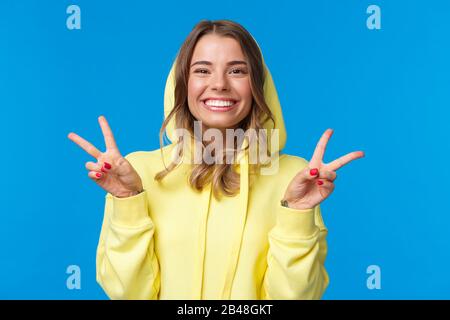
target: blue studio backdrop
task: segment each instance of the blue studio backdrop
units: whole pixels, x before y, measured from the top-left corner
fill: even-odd
[[[329,250],[326,265],[331,280],[324,299],[450,299],[449,170],[445,161],[449,158],[450,56],[450,1],[386,1],[382,0],[310,1],[111,1],[57,1],[5,0],[0,2],[0,162],[1,174],[0,241],[1,245],[0,299],[107,299],[95,279],[95,253],[103,216],[105,192],[89,179],[84,164],[93,159],[66,137],[73,130],[103,150],[104,144],[97,117],[103,114],[108,119],[122,153],[159,148],[158,134],[163,118],[163,95],[166,78],[179,47],[195,24],[202,19],[229,19],[241,23],[257,40],[273,76],[282,105],[288,133],[286,152],[309,160],[319,138],[326,128],[335,129],[324,156],[326,162],[352,151],[363,150],[366,156],[339,170],[334,193],[321,206],[328,234]],[[73,267],[80,271],[80,288],[67,286]],[[79,9],[79,25],[70,25],[71,5]],[[379,25],[375,27],[371,17],[376,12]],[[371,284],[376,271],[377,286]]]

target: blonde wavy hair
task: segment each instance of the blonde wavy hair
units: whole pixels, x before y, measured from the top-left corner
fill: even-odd
[[[244,130],[253,129],[257,132],[256,139],[260,136],[260,132],[266,121],[271,120],[275,126],[274,117],[264,99],[264,85],[265,75],[262,55],[257,44],[251,35],[244,27],[237,23],[229,20],[202,20],[195,26],[186,39],[179,50],[175,64],[175,100],[173,108],[164,121],[159,133],[161,154],[163,146],[163,136],[170,120],[175,116],[175,129],[184,128],[194,136],[193,130],[195,118],[191,113],[188,106],[188,82],[190,70],[190,64],[195,46],[201,37],[208,34],[212,34],[234,38],[240,45],[248,64],[252,97],[252,105],[249,113],[236,127]],[[199,164],[193,164],[189,178],[189,184],[196,190],[202,190],[208,183],[212,183],[213,193],[216,198],[220,198],[221,195],[232,196],[236,195],[240,188],[239,174],[233,168],[232,164],[227,164],[226,162],[209,164],[203,162]],[[155,180],[160,181],[176,167],[175,160],[155,175]],[[183,136],[179,136],[176,146],[178,155],[183,155]],[[249,164],[249,172],[256,173],[261,165],[258,159],[256,164]],[[239,142],[234,139],[234,151],[237,152],[240,147]],[[201,145],[204,149],[207,145],[201,138]],[[258,143],[266,143],[267,136],[262,134],[265,140]],[[251,135],[250,140],[256,138]],[[254,139],[248,143],[254,143]],[[221,156],[225,157],[225,152]]]

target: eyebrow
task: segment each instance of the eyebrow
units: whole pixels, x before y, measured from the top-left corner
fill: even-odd
[[[211,65],[213,64],[209,61],[202,60],[198,61],[197,61],[191,64],[191,68],[192,67],[195,65],[200,65],[198,64],[205,65]],[[238,60],[232,60],[234,61],[230,61],[226,64],[229,66],[241,64],[247,65],[248,64],[244,61]]]

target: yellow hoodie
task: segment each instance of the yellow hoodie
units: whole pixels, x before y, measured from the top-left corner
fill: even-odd
[[[133,152],[126,157],[141,177],[145,191],[135,196],[124,198],[117,198],[108,193],[106,197],[103,223],[98,246],[96,263],[97,281],[111,299],[320,299],[328,285],[329,279],[324,264],[327,252],[326,234],[327,230],[323,222],[319,205],[309,210],[297,210],[281,206],[280,202],[289,183],[296,174],[309,164],[304,158],[283,154],[278,157],[278,169],[275,174],[254,176],[249,184],[248,153],[242,154],[236,168],[240,175],[240,193],[234,197],[224,197],[219,201],[213,197],[210,184],[200,192],[190,188],[188,181],[190,165],[183,162],[160,182],[154,180],[155,174],[164,168],[160,149],[152,151]],[[264,63],[266,74],[264,92],[266,101],[275,117],[276,127],[279,131],[279,151],[285,146],[286,132],[277,93],[269,70]],[[174,101],[174,64],[168,76],[165,91],[165,117],[170,112]],[[163,148],[163,154],[166,164],[174,147],[174,143]],[[167,136],[174,142],[174,120],[167,126]]]

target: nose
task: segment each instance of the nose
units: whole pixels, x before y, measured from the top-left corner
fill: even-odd
[[[217,72],[211,79],[211,89],[214,90],[221,91],[225,91],[229,89],[228,86],[228,81],[225,75],[219,72]]]

